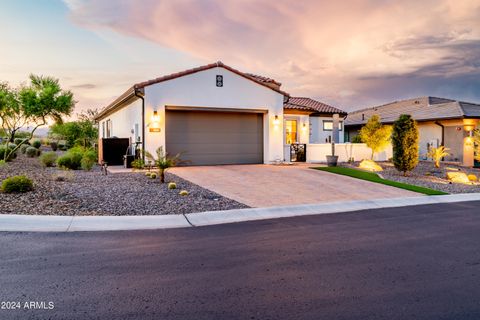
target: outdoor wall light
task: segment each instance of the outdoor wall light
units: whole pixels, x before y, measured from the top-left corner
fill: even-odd
[[[159,132],[161,131],[160,126],[159,119],[160,121],[160,116],[159,116],[157,111],[155,109],[152,116],[152,122],[149,127],[149,132]]]
[[[304,132],[307,128],[306,123],[303,123],[302,129]]]
[[[278,115],[275,115],[273,122],[274,125],[279,125],[280,122],[279,119]]]

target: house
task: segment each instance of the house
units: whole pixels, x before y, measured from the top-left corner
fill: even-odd
[[[443,145],[450,149],[450,156],[445,158],[445,160],[462,162],[465,166],[473,166],[474,162],[474,143],[472,137],[473,131],[478,125],[480,118],[480,104],[471,103],[436,97],[422,97],[398,101],[375,107],[359,110],[349,113],[345,121],[346,139],[351,142],[353,137],[358,134],[360,129],[368,120],[372,115],[376,114],[380,116],[383,123],[388,124],[392,124],[402,114],[409,114],[417,121],[419,130],[419,143],[420,157],[426,160],[426,155],[430,147],[437,147]]]
[[[181,153],[184,160],[188,160],[191,165],[243,164],[268,163],[283,161],[306,161],[305,149],[309,143],[323,143],[332,141],[334,121],[338,126],[339,130],[343,130],[343,118],[347,115],[344,111],[309,98],[292,97],[281,89],[281,83],[269,78],[239,71],[220,62],[211,64],[135,84],[100,112],[96,118],[99,125],[99,161],[103,161],[105,145],[116,138],[121,139],[131,145],[137,143],[139,147],[152,153],[161,145],[168,154]],[[125,145],[121,146],[120,154],[126,154]]]

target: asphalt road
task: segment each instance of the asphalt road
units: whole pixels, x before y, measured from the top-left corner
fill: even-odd
[[[480,319],[480,202],[471,202],[367,211],[329,215],[292,218],[185,229],[125,232],[70,233],[0,233],[0,301],[19,301],[22,308],[15,310],[0,309],[0,319],[229,319]],[[53,310],[24,309],[24,301],[46,302],[53,302]]]

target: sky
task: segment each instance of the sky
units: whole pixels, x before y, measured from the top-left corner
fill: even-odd
[[[353,0],[347,1],[295,0],[9,0],[0,0],[0,80],[16,85],[26,82],[30,73],[57,77],[65,89],[72,90],[77,101],[77,112],[89,108],[102,108],[135,83],[217,61],[221,61],[239,70],[268,76],[282,83],[282,88],[293,96],[307,96],[349,111],[402,99],[429,95],[480,103],[480,0]]]

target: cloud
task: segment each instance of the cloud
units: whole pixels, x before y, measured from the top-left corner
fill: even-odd
[[[86,83],[82,84],[73,85],[70,87],[77,89],[93,89],[97,88],[97,85],[89,83]]]
[[[412,0],[400,1],[378,0],[329,1],[307,0],[302,1],[286,0],[220,0],[145,0],[141,1],[79,0],[65,0],[70,11],[70,17],[76,24],[99,32],[106,29],[128,36],[145,39],[159,45],[185,53],[206,62],[221,60],[240,69],[273,77],[284,84],[285,89],[293,94],[314,96],[350,109],[371,100],[371,85],[378,85],[379,79],[400,86],[411,78],[432,80],[441,88],[449,83],[480,74],[480,29],[478,21],[480,6],[477,0]],[[432,90],[432,86],[416,81],[425,91]],[[480,100],[480,89],[473,96]],[[383,95],[373,95],[374,100]],[[458,88],[458,94],[462,95],[462,89]]]

